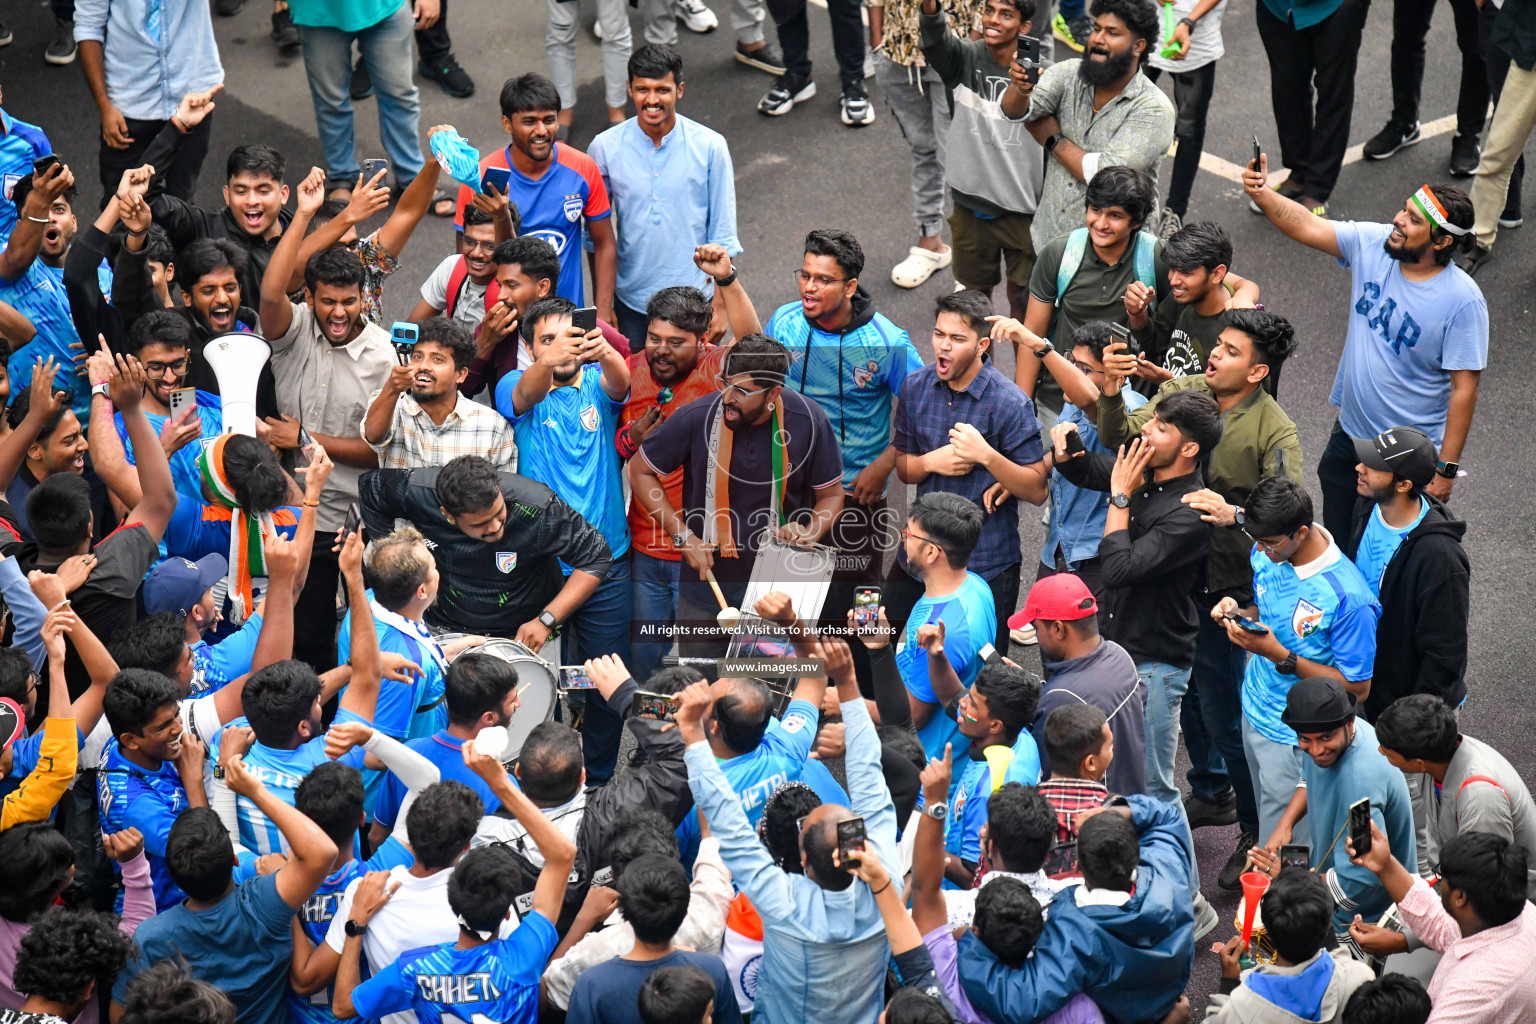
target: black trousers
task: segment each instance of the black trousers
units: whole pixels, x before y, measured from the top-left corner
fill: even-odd
[[[440,14],[438,20],[429,28],[415,31],[415,39],[420,60],[429,66],[448,57],[453,50],[448,25],[448,0],[440,0]]]
[[[338,628],[336,597],[340,576],[338,555],[330,550],[335,539],[335,531],[320,530],[314,540],[310,564],[304,587],[294,607],[294,659],[309,663],[319,674],[337,666],[336,636]]]
[[[103,140],[99,145],[99,170],[103,193],[100,207],[116,194],[124,171],[142,166],[144,153],[168,122],[163,120],[126,119],[127,133],[134,141],[125,149],[112,149]],[[193,198],[202,166],[208,153],[212,122],[215,115],[210,114],[188,133],[176,150],[169,167],[164,170],[165,191],[169,194],[190,202]]]
[[[1352,540],[1357,504],[1370,501],[1358,495],[1355,466],[1359,463],[1353,441],[1336,420],[1318,463],[1317,473],[1322,497],[1321,521],[1346,557],[1354,558],[1355,550]]]
[[[1500,10],[1491,3],[1485,3],[1478,13],[1478,37],[1491,95],[1496,103],[1501,93],[1511,62],[1509,55],[1491,42],[1492,28]],[[1525,163],[1523,154],[1516,163],[1510,180],[1502,220],[1519,220],[1521,215],[1521,196]]]
[[[1213,93],[1217,61],[1188,72],[1170,72],[1173,84],[1176,113],[1175,133],[1178,144],[1168,191],[1167,207],[1182,218],[1186,214],[1192,189],[1199,167],[1206,131],[1208,111]],[[1160,69],[1147,65],[1143,69],[1149,79],[1156,82],[1162,73]]]
[[[832,30],[833,44],[842,86],[863,82],[864,31],[859,0],[827,0],[827,8]],[[809,55],[809,24],[806,0],[768,0],[767,8],[776,25],[787,71],[792,75],[811,76],[812,64]]]
[[[1426,41],[1435,7],[1435,0],[1394,0],[1393,27],[1390,66],[1393,100],[1392,120],[1403,127],[1419,121],[1419,104],[1426,59]],[[1482,131],[1490,98],[1490,89],[1479,39],[1479,14],[1475,0],[1451,0],[1457,46],[1461,52],[1461,72],[1457,110],[1457,133],[1476,136]]]
[[[1256,3],[1258,29],[1269,61],[1273,109],[1283,162],[1306,196],[1326,202],[1335,186],[1348,144],[1358,52],[1370,0],[1345,0],[1333,14],[1316,24],[1301,30],[1275,16],[1263,2]]]

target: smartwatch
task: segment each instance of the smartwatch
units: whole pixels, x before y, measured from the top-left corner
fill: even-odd
[[[358,937],[365,934],[368,926],[365,924],[361,924],[353,920],[349,919],[344,923],[344,931],[347,936],[352,937]]]
[[[110,382],[102,382],[92,386],[90,390],[91,396],[100,395],[106,398],[110,401]]]
[[[558,625],[558,621],[554,615],[546,609],[537,616],[537,621],[553,634]]]
[[[1043,148],[1047,154],[1052,153],[1054,149],[1060,142],[1064,140],[1064,136],[1059,133],[1051,135],[1045,143]]]
[[[1130,497],[1126,494],[1115,493],[1110,496],[1109,502],[1115,507],[1122,509],[1128,508],[1130,501]]]
[[[716,286],[723,289],[736,281],[738,276],[738,272],[733,265],[731,272],[726,276],[722,278],[715,278],[714,281]]]
[[[1051,342],[1047,340],[1043,343],[1041,347],[1033,351],[1033,355],[1039,360],[1043,360],[1055,350]]]
[[[941,823],[945,821],[949,812],[949,806],[946,802],[940,801],[928,806],[923,809],[923,813],[934,820]]]
[[[1436,470],[1437,474],[1448,479],[1455,479],[1459,471],[1459,463],[1453,462],[1438,461]]]
[[[1233,525],[1238,528],[1243,528],[1245,524],[1246,513],[1244,508],[1240,506],[1234,506],[1234,511],[1233,516],[1234,520]]]
[[[1286,657],[1274,664],[1276,671],[1283,675],[1294,676],[1297,672],[1297,655],[1288,649],[1286,651]]]

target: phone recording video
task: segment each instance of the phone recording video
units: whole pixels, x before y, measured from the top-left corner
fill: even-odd
[[[1287,844],[1280,847],[1279,856],[1281,869],[1292,867],[1299,867],[1304,870],[1310,870],[1310,846],[1303,844]]]
[[[572,312],[572,325],[576,327],[584,334],[589,333],[597,328],[597,312],[595,307],[581,307]]]
[[[560,667],[561,681],[560,688],[564,690],[590,689],[596,687],[587,674],[584,666],[580,665]]]
[[[851,868],[860,866],[861,861],[857,855],[862,854],[865,848],[866,835],[864,818],[858,817],[837,822],[837,839],[841,865]]]
[[[881,596],[881,589],[877,587],[858,587],[854,592],[853,608],[856,628],[861,632],[868,632],[876,626],[879,617]]]
[[[679,704],[676,697],[645,691],[636,691],[633,700],[633,705],[636,715],[664,721],[673,721]]]

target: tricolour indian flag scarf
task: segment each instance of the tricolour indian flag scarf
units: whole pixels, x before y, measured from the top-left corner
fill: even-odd
[[[252,577],[266,576],[262,541],[263,533],[274,529],[271,513],[247,513],[238,506],[233,485],[224,467],[224,456],[227,443],[234,434],[225,434],[218,437],[199,454],[196,461],[203,483],[219,504],[232,510],[230,546],[228,556],[228,593],[234,609],[233,622],[243,622],[253,611]]]
[[[704,537],[705,543],[718,544],[720,557],[740,557],[734,536],[730,497],[730,470],[733,447],[733,431],[723,427],[723,400],[715,409],[710,428],[709,444],[712,472],[706,480]],[[783,402],[775,402],[771,410],[771,435],[772,483],[770,490],[770,514],[771,530],[783,526],[787,520],[784,510],[788,474]]]

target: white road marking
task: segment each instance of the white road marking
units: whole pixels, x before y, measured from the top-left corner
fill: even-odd
[[[1203,152],[1200,161],[1201,169],[1237,184],[1241,185],[1244,167],[1208,152]],[[1453,131],[1456,126],[1456,115],[1452,114],[1421,124],[1421,137],[1427,139]],[[1363,160],[1363,144],[1357,144],[1347,148],[1343,162],[1345,167]],[[1271,184],[1280,184],[1288,175],[1288,171],[1283,169],[1273,173],[1270,177]],[[1170,148],[1168,156],[1173,156],[1177,150],[1177,142]]]

